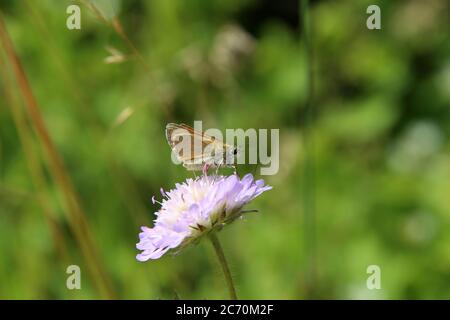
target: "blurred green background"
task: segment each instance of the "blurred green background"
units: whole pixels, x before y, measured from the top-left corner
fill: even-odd
[[[149,201],[161,188],[168,189],[193,174],[172,163],[164,133],[165,123],[203,120],[205,128],[280,128],[280,169],[277,175],[262,177],[274,188],[254,201],[248,208],[260,210],[226,228],[219,235],[234,275],[240,299],[422,299],[450,297],[450,78],[449,3],[443,0],[423,1],[311,1],[310,9],[313,79],[313,115],[308,107],[309,68],[298,1],[219,0],[201,1],[117,1],[1,0],[0,8],[6,27],[20,59],[50,135],[65,165],[61,176],[35,129],[35,118],[27,112],[23,85],[17,83],[11,61],[1,45],[0,142],[0,299],[84,299],[116,297],[126,299],[172,299],[178,294],[181,298],[200,299],[227,298],[226,288],[211,245],[205,240],[177,255],[143,263],[135,261],[137,236],[141,225],[151,226],[158,205]],[[81,290],[66,289],[66,267],[71,264],[80,265],[82,274]],[[66,7],[71,4],[81,5],[81,30],[66,29]],[[382,30],[368,30],[366,9],[371,3],[380,5]],[[381,269],[381,290],[367,290],[367,266],[378,265]],[[66,175],[70,177],[74,191],[64,189]],[[247,165],[239,173],[260,171]]]

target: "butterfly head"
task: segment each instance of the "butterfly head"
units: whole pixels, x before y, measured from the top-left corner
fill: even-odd
[[[236,164],[237,163],[237,159],[240,154],[241,151],[239,147],[233,146],[232,146],[226,150],[225,155],[225,163],[227,166],[231,166]]]

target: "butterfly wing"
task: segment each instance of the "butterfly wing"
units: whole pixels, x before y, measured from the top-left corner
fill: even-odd
[[[216,166],[224,163],[223,159],[226,152],[233,147],[223,143],[223,142],[202,132],[196,130],[185,124],[168,123],[166,127],[166,138],[172,150],[175,154],[180,162],[189,170],[201,170],[204,165]]]

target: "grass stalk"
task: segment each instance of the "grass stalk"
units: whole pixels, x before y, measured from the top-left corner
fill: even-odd
[[[306,297],[310,298],[315,298],[317,272],[316,259],[317,244],[316,243],[316,213],[315,184],[314,132],[313,128],[314,116],[314,73],[313,48],[311,40],[311,25],[309,7],[309,0],[300,0],[301,35],[301,39],[305,49],[307,97],[305,111],[304,143],[305,147],[305,159],[303,173],[303,186],[302,191],[303,205],[305,221],[304,220],[305,247],[307,258],[307,270],[305,280]]]
[[[103,298],[115,298],[115,294],[108,276],[103,267],[82,207],[77,194],[73,186],[69,175],[66,170],[62,160],[45,125],[39,106],[35,98],[20,60],[15,50],[4,23],[2,14],[0,11],[0,41],[7,57],[7,61],[11,66],[16,79],[17,84],[24,100],[28,116],[36,131],[37,136],[47,158],[51,174],[62,193],[65,203],[70,224],[85,260],[92,279]]]
[[[36,198],[42,210],[45,219],[48,225],[50,231],[53,244],[57,252],[61,262],[65,265],[68,265],[70,256],[67,248],[62,229],[50,204],[49,196],[47,192],[48,188],[43,170],[41,164],[41,159],[34,151],[32,146],[34,142],[33,135],[27,124],[26,119],[18,100],[13,93],[14,92],[7,71],[7,67],[3,59],[2,55],[0,55],[0,74],[3,81],[3,90],[6,101],[11,113],[25,156],[25,158],[35,190]]]
[[[131,40],[124,28],[118,16],[116,16],[109,20],[106,19],[98,9],[97,7],[87,0],[78,0],[83,4],[94,14],[99,21],[112,28],[114,31],[122,40],[131,52],[137,59],[143,68],[146,72],[146,76],[149,80],[148,88],[155,87],[155,78],[152,73],[150,68],[141,52],[138,49]],[[172,116],[169,108],[163,106],[162,110],[167,121],[172,121]]]

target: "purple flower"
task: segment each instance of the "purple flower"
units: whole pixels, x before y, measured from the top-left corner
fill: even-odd
[[[159,258],[171,249],[180,249],[204,235],[214,230],[219,229],[242,215],[242,207],[258,196],[263,192],[272,188],[271,186],[265,186],[263,179],[255,181],[251,174],[247,174],[240,180],[237,175],[225,176],[202,176],[195,179],[188,179],[181,184],[177,183],[176,188],[167,192],[161,191],[163,198],[160,209],[157,213],[153,228],[141,227],[142,231],[139,235],[140,242],[135,246],[142,251],[136,258],[140,261]]]

